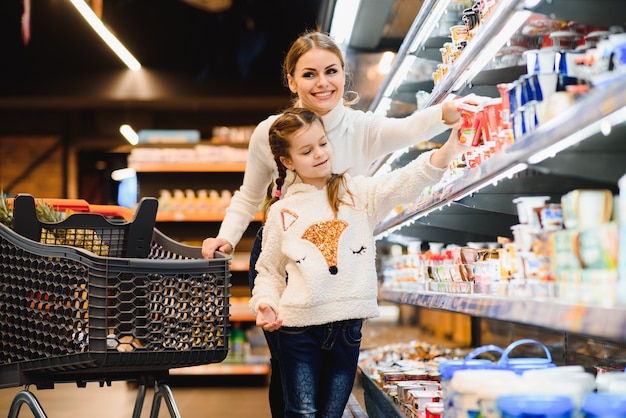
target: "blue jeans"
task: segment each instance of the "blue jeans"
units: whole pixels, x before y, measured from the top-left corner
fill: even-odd
[[[285,407],[283,396],[283,392],[278,351],[277,332],[268,332],[263,330],[264,334],[270,353],[270,357],[271,371],[269,389],[269,401],[271,413],[273,418],[283,418]],[[261,244],[263,227],[260,227],[258,231],[251,251],[249,269],[249,283],[251,294],[257,274],[255,267],[261,251]]]
[[[341,418],[352,391],[357,368],[361,339],[362,320],[356,319],[315,326],[301,327],[283,327],[278,330],[278,350],[280,358],[283,387],[286,407],[284,417],[289,418],[295,417],[306,418]]]

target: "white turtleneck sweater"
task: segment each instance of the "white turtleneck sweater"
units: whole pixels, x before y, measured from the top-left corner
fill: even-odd
[[[415,200],[424,188],[438,182],[446,170],[434,167],[430,162],[431,151],[422,154],[408,165],[385,175],[372,177],[346,175],[348,188],[354,197],[354,205],[340,205],[336,219],[327,200],[327,190],[297,181],[289,187],[284,197],[270,207],[263,233],[262,251],[256,265],[258,273],[249,306],[256,316],[260,304],[264,303],[272,307],[286,327],[310,326],[351,319],[364,319],[378,316],[377,292],[376,251],[373,229],[395,206]],[[350,201],[342,189],[342,201]]]
[[[327,136],[333,147],[334,153],[333,172],[340,173],[346,172],[354,176],[366,174],[372,162],[392,152],[429,139],[449,128],[442,120],[442,105],[437,105],[414,113],[404,118],[389,118],[349,108],[340,103],[322,118]],[[272,115],[257,125],[250,139],[246,168],[242,185],[234,194],[217,236],[227,240],[235,247],[265,199],[268,185],[277,177],[277,169],[269,145],[268,131],[271,125],[279,115]],[[289,177],[284,184],[291,184]]]

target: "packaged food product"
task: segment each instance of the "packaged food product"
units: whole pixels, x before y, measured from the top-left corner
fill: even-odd
[[[450,30],[451,36],[454,43],[458,44],[462,41],[467,40],[468,29],[466,25],[455,25],[450,28]]]
[[[459,105],[459,109],[462,119],[462,123],[460,135],[460,142],[467,145],[476,146],[480,144],[482,136],[481,127],[481,117],[480,113],[482,109],[482,106],[474,105],[467,103],[462,103]]]
[[[566,228],[577,228],[581,229],[594,228],[608,222],[611,218],[613,207],[613,196],[611,191],[607,189],[577,189],[563,195],[561,199],[561,203],[563,214],[563,220]]]

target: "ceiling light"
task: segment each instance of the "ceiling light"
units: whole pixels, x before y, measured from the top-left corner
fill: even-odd
[[[139,141],[139,136],[131,126],[127,124],[124,124],[120,126],[119,130],[120,132],[128,142],[132,145],[137,145]]]
[[[338,0],[335,6],[330,31],[330,35],[333,40],[340,45],[348,44],[352,33],[356,18],[356,16],[360,6],[361,0]]]
[[[136,170],[132,168],[121,168],[123,169],[119,169],[112,171],[111,176],[112,180],[119,181],[136,177]]]
[[[129,68],[133,71],[137,71],[141,68],[141,64],[138,61],[106,27],[90,7],[86,4],[84,0],[70,0],[70,2],[101,38]]]

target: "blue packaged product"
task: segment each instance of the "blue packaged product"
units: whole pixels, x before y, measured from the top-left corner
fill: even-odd
[[[581,410],[584,416],[590,418],[619,418],[626,417],[626,393],[593,393],[588,395],[584,398]]]
[[[572,399],[566,396],[556,395],[524,394],[518,395],[509,395],[501,396],[497,401],[497,406],[502,414],[502,418],[524,418],[528,417],[539,418],[571,418],[574,411],[574,405]]]

